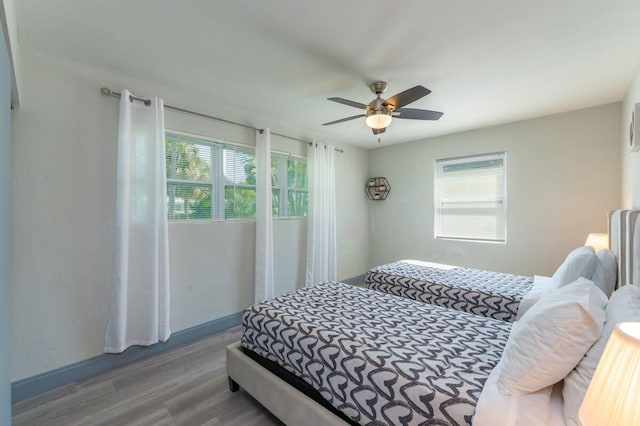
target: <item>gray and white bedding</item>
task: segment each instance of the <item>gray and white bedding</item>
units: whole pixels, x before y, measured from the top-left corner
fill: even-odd
[[[511,328],[509,323],[339,283],[321,283],[252,306],[243,312],[242,346],[279,365],[311,385],[331,404],[360,425],[470,425],[485,382],[500,359]]]
[[[406,260],[383,265],[370,269],[365,276],[366,287],[371,289],[428,303],[505,321],[514,322],[516,318],[521,300],[530,290],[533,284],[533,277],[524,276],[432,263]]]

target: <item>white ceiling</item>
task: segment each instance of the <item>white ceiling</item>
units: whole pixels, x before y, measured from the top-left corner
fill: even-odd
[[[374,80],[389,81],[387,97],[418,84],[433,90],[430,95],[408,106],[445,112],[442,120],[431,122],[395,119],[381,140],[386,145],[618,101],[622,99],[640,59],[640,0],[474,0],[360,1],[331,0],[315,1],[287,0],[220,1],[202,0],[20,0],[17,4],[20,43],[74,61],[155,83],[156,87],[169,87],[185,95],[177,105],[175,99],[165,99],[165,103],[221,116],[291,135],[375,148],[377,140],[361,119],[324,128],[321,123],[360,113],[357,109],[327,101],[326,97],[343,97],[368,104],[374,97],[366,85]]]

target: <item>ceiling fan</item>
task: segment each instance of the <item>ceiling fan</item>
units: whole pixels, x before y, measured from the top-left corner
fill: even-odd
[[[427,120],[438,120],[444,114],[441,112],[403,107],[431,93],[429,89],[419,85],[406,90],[386,99],[382,99],[380,95],[386,91],[387,87],[387,83],[382,81],[378,81],[370,84],[370,89],[376,94],[376,98],[368,104],[364,104],[342,98],[336,97],[328,98],[328,100],[365,110],[363,114],[353,116],[325,123],[322,125],[331,125],[352,120],[366,116],[365,122],[372,130],[374,135],[384,133],[394,117],[402,119]]]

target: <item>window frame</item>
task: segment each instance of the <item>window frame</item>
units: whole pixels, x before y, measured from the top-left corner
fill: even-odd
[[[218,187],[220,201],[218,204],[221,211],[220,212],[222,221],[230,222],[245,221],[256,221],[256,215],[245,217],[226,218],[226,189],[229,187],[244,189],[249,189],[253,190],[255,195],[254,200],[254,204],[257,200],[257,185],[243,184],[226,185],[224,171],[224,151],[226,147],[234,147],[234,152],[243,151],[253,151],[254,159],[256,158],[256,151],[255,146],[242,145],[240,144],[226,143],[219,148],[220,162],[216,164],[219,168],[220,182],[225,182]]]
[[[237,218],[225,218],[225,188],[229,186],[224,184],[225,180],[223,163],[224,147],[231,147],[251,151],[255,154],[255,147],[250,145],[218,139],[202,135],[171,129],[165,129],[165,141],[168,135],[172,135],[178,138],[183,137],[183,138],[192,139],[196,142],[211,147],[211,181],[191,181],[166,177],[167,184],[174,183],[178,183],[190,185],[211,185],[211,189],[212,209],[210,218],[199,218],[195,219],[183,218],[175,219],[168,218],[169,223],[207,223],[255,221],[255,216],[251,217]],[[255,186],[249,186],[246,188],[255,189]],[[236,187],[244,187],[241,185],[236,185]]]
[[[226,218],[225,205],[225,190],[229,187],[243,188],[256,190],[256,185],[226,185],[224,170],[224,147],[232,148],[242,151],[250,151],[255,157],[255,146],[213,138],[202,135],[171,129],[165,129],[165,141],[169,135],[170,137],[191,139],[196,143],[209,146],[211,150],[211,179],[202,181],[181,179],[173,177],[166,177],[167,187],[171,184],[206,186],[211,187],[211,218],[168,218],[170,223],[197,223],[240,222],[255,221],[257,217]],[[273,214],[273,219],[278,220],[299,219],[308,217],[306,215],[300,216],[289,216],[288,205],[288,191],[293,190],[308,193],[308,186],[303,190],[288,187],[287,180],[287,161],[291,158],[303,160],[308,164],[307,157],[279,151],[271,150],[271,161],[278,159],[277,176],[278,185],[272,185],[272,190],[280,190],[279,196],[278,215]],[[168,216],[170,199],[167,203],[167,216]],[[175,143],[171,147],[175,150]],[[175,173],[175,169],[170,172]]]
[[[305,189],[289,188],[288,181],[287,168],[289,159],[303,160],[308,165],[308,161],[306,157],[289,153],[280,152],[272,150],[271,160],[278,159],[277,178],[278,186],[272,186],[272,190],[279,190],[279,197],[278,216],[274,215],[273,218],[277,220],[296,219],[306,218],[308,215],[308,204],[307,207],[307,215],[290,215],[289,213],[288,196],[290,191],[299,192],[309,192],[308,185],[308,168],[307,171],[307,186]]]
[[[507,175],[508,171],[507,164],[507,152],[505,151],[487,153],[445,158],[441,159],[436,159],[434,163],[434,227],[433,231],[434,239],[439,240],[459,241],[492,244],[507,244],[508,238],[508,202]],[[485,157],[497,157],[502,159],[503,163],[503,198],[502,202],[504,218],[504,239],[491,239],[467,237],[458,237],[442,235],[441,225],[441,215],[440,211],[442,202],[442,171],[444,165],[467,160],[476,160],[480,161]]]
[[[172,135],[176,137],[181,137],[194,140],[201,145],[208,145],[211,149],[211,179],[207,181],[188,180],[175,177],[175,168],[171,171],[174,176],[170,178],[166,177],[167,186],[170,184],[179,184],[197,186],[210,186],[211,190],[212,209],[210,218],[169,218],[169,206],[170,200],[168,200],[167,207],[167,218],[170,222],[193,223],[199,223],[224,220],[224,217],[220,218],[216,216],[214,198],[215,195],[217,174],[215,161],[215,146],[224,142],[218,141],[198,135],[165,129],[164,133],[165,145],[166,147],[166,140],[168,135]],[[175,144],[172,144],[173,153],[173,158],[175,162]]]

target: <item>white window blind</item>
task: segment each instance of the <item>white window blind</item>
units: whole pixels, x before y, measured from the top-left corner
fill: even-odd
[[[255,150],[250,147],[242,147],[222,142],[215,142],[176,133],[166,133],[165,138],[167,173],[168,218],[172,220],[222,219],[229,220],[255,217],[255,181],[256,177],[255,162]]]
[[[497,153],[477,156],[442,160],[437,161],[435,185],[435,238],[441,238],[501,242],[506,242],[506,153]]]
[[[255,150],[247,148],[243,148],[232,146],[225,146],[223,149],[223,169],[225,185],[224,201],[225,211],[225,219],[251,218],[255,217],[256,211],[256,163]]]
[[[179,136],[168,133],[165,138],[167,185],[168,209],[168,219],[208,219],[215,216],[212,203],[212,196],[215,180],[212,168],[214,153],[213,146],[192,138]]]

